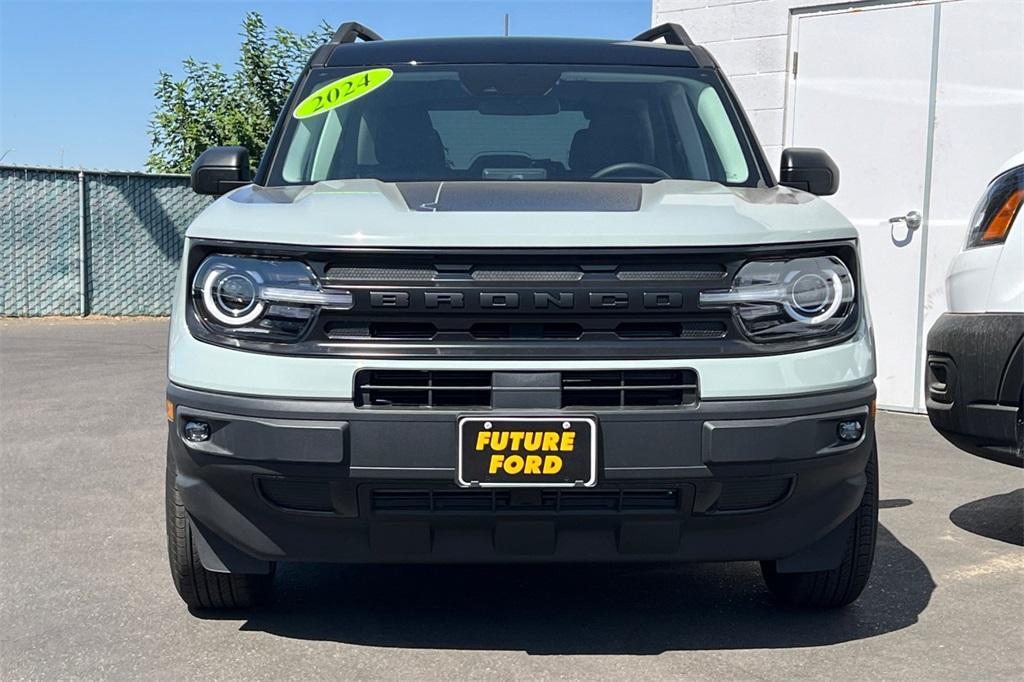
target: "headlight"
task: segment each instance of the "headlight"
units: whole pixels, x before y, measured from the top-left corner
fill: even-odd
[[[225,255],[214,255],[205,259],[197,270],[192,287],[194,305],[206,323],[216,331],[230,335],[267,337],[279,340],[291,340],[299,337],[321,308],[347,309],[352,307],[352,294],[346,291],[324,292],[311,269],[302,262],[282,259],[263,259]]]
[[[971,220],[966,244],[966,248],[971,248],[1004,243],[1024,200],[1024,166],[1019,166],[1004,173],[992,181],[975,210]]]
[[[701,292],[699,299],[702,308],[731,308],[742,330],[754,341],[777,341],[834,334],[855,316],[855,289],[852,275],[842,260],[832,255],[788,260],[748,262],[738,271],[730,290]]]

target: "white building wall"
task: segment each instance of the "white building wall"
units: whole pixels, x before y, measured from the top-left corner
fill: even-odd
[[[889,376],[880,372],[879,403],[902,409],[923,410],[923,345],[926,332],[946,308],[944,281],[950,260],[962,247],[968,219],[979,196],[997,168],[1024,145],[1024,0],[652,0],[652,26],[670,21],[682,25],[694,41],[707,47],[721,64],[750,119],[772,166],[777,169],[780,152],[786,143],[821,146],[833,153],[841,168],[850,169],[837,196],[827,199],[849,216],[860,231],[862,251],[871,255],[875,280],[868,278],[880,355],[897,356],[892,349],[917,342],[917,368],[899,359]],[[890,216],[902,216],[912,209],[924,213],[925,224],[918,234],[897,239],[891,231]],[[879,59],[849,61],[847,51],[880,50]],[[792,79],[790,60],[798,41],[802,50],[797,79]],[[916,112],[891,114],[893,102],[916,103]],[[886,161],[882,151],[899,149],[901,157]],[[835,102],[853,103],[837,114]],[[915,318],[916,332],[900,322]],[[842,75],[829,79],[829,68]],[[891,267],[902,257],[903,267]]]
[[[790,8],[814,4],[805,0],[652,0],[652,25],[668,22],[680,23],[694,40],[709,49],[724,69],[752,123],[771,164],[775,168],[783,145],[787,63]]]

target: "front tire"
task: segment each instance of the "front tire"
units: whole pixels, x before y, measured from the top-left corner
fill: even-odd
[[[239,609],[248,608],[263,602],[269,595],[272,587],[273,573],[266,575],[234,574],[209,571],[202,566],[194,542],[193,534],[171,465],[171,456],[169,452],[165,487],[166,509],[166,527],[169,561],[174,586],[183,601],[192,609]]]
[[[830,570],[801,573],[779,573],[775,561],[761,561],[762,574],[769,589],[780,601],[794,606],[821,608],[835,608],[845,606],[856,600],[864,589],[870,573],[876,545],[878,514],[878,500],[877,445],[873,444],[871,453],[865,471],[867,482],[863,498],[857,510],[847,538],[843,559],[839,566]]]

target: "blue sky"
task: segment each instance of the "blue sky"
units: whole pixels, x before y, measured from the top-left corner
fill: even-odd
[[[62,157],[64,166],[129,170],[141,170],[149,149],[147,126],[153,106],[152,91],[160,69],[179,74],[181,61],[186,56],[233,65],[237,57],[240,25],[246,10],[260,10],[269,26],[281,25],[298,32],[308,31],[325,18],[332,26],[351,19],[367,24],[388,38],[452,35],[500,35],[505,12],[510,13],[512,35],[552,35],[627,38],[650,26],[651,0],[400,0],[310,2],[306,1],[249,2],[229,0],[127,1],[96,1],[0,0],[0,155],[12,148],[2,162],[23,165],[58,166]]]

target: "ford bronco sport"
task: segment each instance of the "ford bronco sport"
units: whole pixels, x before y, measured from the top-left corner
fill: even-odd
[[[836,191],[839,171],[822,150],[785,150],[777,182],[730,85],[712,57],[677,25],[661,25],[627,41],[533,38],[473,38],[388,41],[351,22],[315,52],[295,85],[252,181],[246,149],[224,146],[203,152],[191,171],[194,190],[220,196],[188,228],[171,321],[168,372],[167,530],[171,568],[180,597],[193,608],[243,607],[267,596],[277,561],[380,562],[760,561],[768,588],[785,602],[818,606],[847,605],[862,591],[872,563],[877,519],[873,344],[854,227],[818,196]]]

